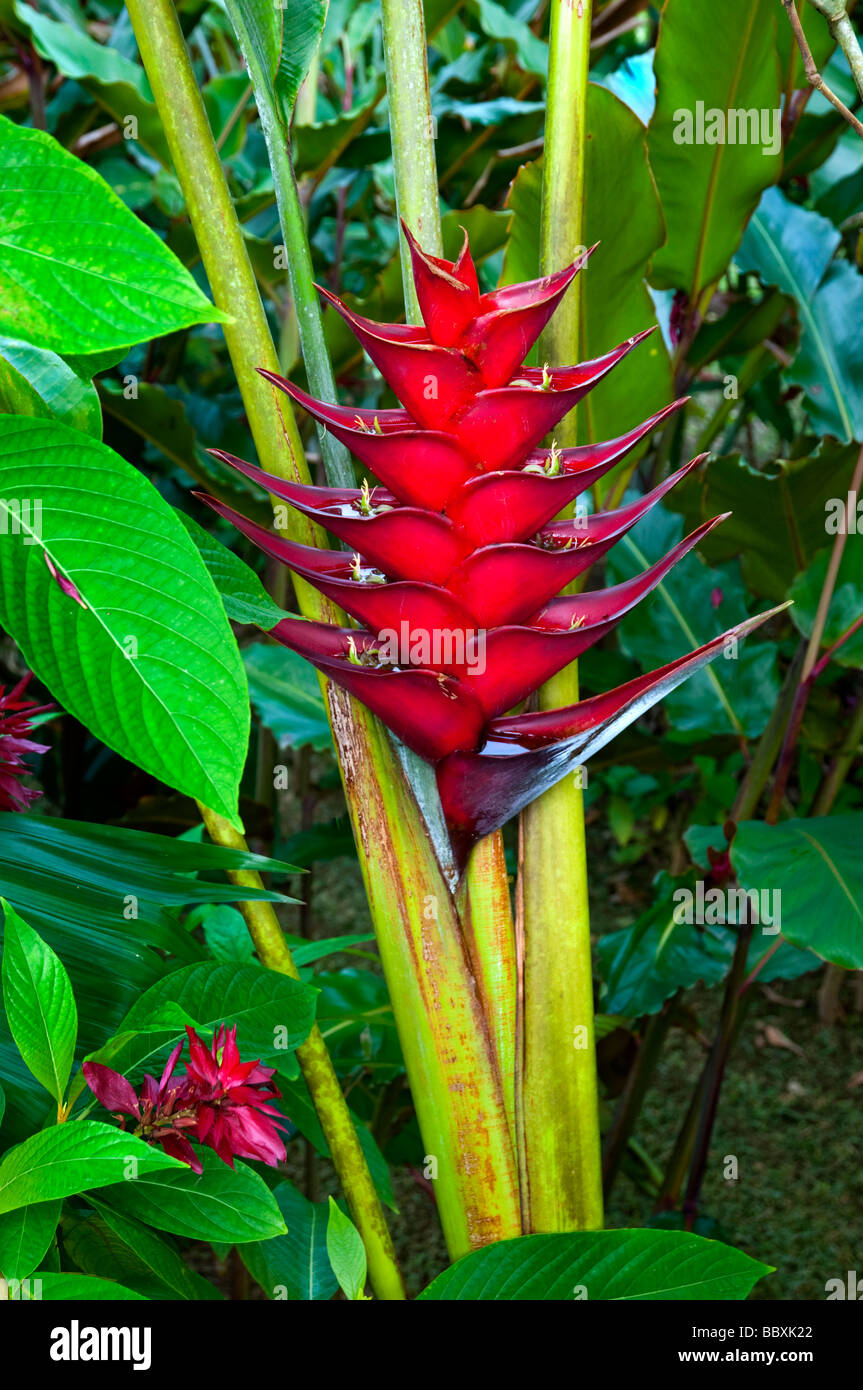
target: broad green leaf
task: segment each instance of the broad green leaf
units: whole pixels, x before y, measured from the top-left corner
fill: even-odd
[[[603,935],[598,944],[598,966],[603,985],[602,1009],[632,1018],[653,1014],[680,989],[688,989],[700,983],[712,988],[723,983],[732,964],[737,934],[736,925],[710,920],[705,923],[680,920],[689,901],[694,919],[698,881],[692,873],[680,879],[661,874],[656,886],[656,901],[632,926]],[[777,934],[755,932],[747,963],[750,972],[767,956],[758,976],[766,983],[775,979],[794,979],[819,967],[818,958],[783,942],[776,948]],[[735,911],[731,902],[720,915],[723,919]]]
[[[822,652],[833,645],[863,612],[863,547],[852,538],[843,550],[822,637]],[[788,595],[795,601],[790,613],[797,629],[808,639],[811,634],[832,553],[825,549],[791,587]],[[841,666],[859,669],[863,666],[863,632],[859,630],[837,650],[831,660]]]
[[[117,1028],[134,1000],[167,970],[204,957],[203,947],[177,922],[177,910],[185,905],[235,902],[237,889],[225,879],[226,872],[246,868],[290,872],[289,866],[255,855],[129,829],[2,813],[0,817],[0,877],[8,900],[44,938],[68,968],[79,1007],[80,1048],[87,1054],[102,1046]],[[44,1093],[24,1066],[0,1010],[0,1070],[10,1105],[3,1134],[11,1144],[32,1132],[34,1114],[51,1110]],[[246,888],[244,897],[281,900],[279,893]]]
[[[710,569],[692,552],[676,565],[668,577],[622,622],[619,630],[622,650],[649,671],[690,651],[746,617],[746,592],[735,564]],[[756,736],[763,730],[773,710],[779,687],[776,665],[776,649],[774,643],[746,641],[667,696],[665,706],[672,729],[680,733],[734,733]],[[657,506],[609,553],[608,582],[622,582],[647,568],[670,550],[683,536],[682,520]]]
[[[85,1217],[76,1213],[63,1216],[63,1246],[77,1266],[86,1274],[116,1279],[146,1297],[154,1299],[217,1300],[220,1296],[214,1286],[191,1270],[174,1248],[146,1226],[93,1198],[94,1213]]]
[[[7,1153],[0,1164],[0,1214],[37,1202],[43,1202],[120,1182],[121,1187],[128,1189],[156,1170],[185,1168],[180,1162],[116,1127],[94,1120],[68,1122],[40,1131]]]
[[[421,1300],[498,1301],[742,1300],[771,1268],[726,1244],[689,1233],[648,1229],[524,1236],[483,1247],[460,1260],[443,1273],[419,1296]]]
[[[157,454],[155,462],[159,462],[159,454],[210,493],[265,527],[272,523],[272,508],[258,490],[238,473],[213,459],[201,448],[190,418],[187,399],[174,387],[171,391],[155,383],[134,380],[124,387],[107,379],[99,384],[99,396],[104,412],[147,443]],[[127,452],[122,442],[117,447],[121,453]],[[219,544],[210,538],[211,546]]]
[[[107,1278],[98,1278],[76,1273],[40,1273],[21,1287],[20,1297],[26,1301],[56,1301],[60,1302],[131,1301],[143,1300],[145,1296]]]
[[[294,945],[292,941],[292,954],[297,965],[307,965],[328,955],[347,950],[354,946],[372,942],[376,939],[373,933],[349,934],[339,937],[306,941],[299,939]]]
[[[120,126],[125,138],[139,141],[143,148],[165,165],[170,165],[170,156],[164,132],[147,78],[142,67],[109,46],[98,43],[83,30],[56,20],[18,0],[15,9],[16,18],[28,28],[37,52],[51,63],[65,77],[78,81],[93,98]]]
[[[350,1219],[337,1205],[330,1195],[326,1236],[326,1248],[330,1264],[342,1290],[349,1301],[363,1300],[367,1273],[366,1252],[360,1235]]]
[[[159,779],[238,822],[237,794],[247,746],[249,714],[242,663],[218,594],[195,547],[169,505],[138,471],[108,448],[58,424],[5,416],[0,417],[0,517],[7,535],[0,551],[0,618],[49,690],[102,741]]]
[[[152,230],[135,217],[98,174],[62,148],[48,133],[19,126],[0,116],[0,332],[64,354],[93,354],[124,347],[201,322],[225,321],[225,316],[206,299],[188,272]]]
[[[780,892],[783,936],[799,947],[807,947],[826,960],[849,969],[863,969],[863,814],[850,814],[809,819],[791,820],[772,826],[757,821],[739,824],[730,854],[741,885],[759,892]]]
[[[801,328],[800,345],[796,357],[782,375],[786,381],[804,388],[812,426],[821,434],[832,434],[843,440],[863,439],[863,278],[848,262],[832,260],[842,238],[830,222],[820,215],[791,203],[778,189],[771,189],[763,196],[735,259],[741,269],[757,271],[765,285],[776,285],[795,299]]]
[[[317,675],[307,662],[282,646],[259,643],[244,649],[243,657],[252,703],[263,724],[271,730],[280,747],[300,747],[307,745],[318,751],[331,748],[332,740],[326,706]]]
[[[665,238],[665,228],[654,181],[647,162],[645,129],[635,114],[610,90],[590,83],[588,94],[585,246],[600,243],[569,293],[581,296],[579,360],[596,358],[655,322],[655,310],[644,279],[651,258]],[[579,434],[584,442],[611,438],[636,425],[667,403],[673,394],[668,353],[657,332],[587,395],[578,412]],[[515,213],[504,265],[503,284],[538,277],[542,160],[521,167],[508,197],[507,207]]]
[[[254,945],[242,914],[235,908],[226,904],[216,905],[206,905],[191,912],[186,920],[187,929],[191,930],[200,925],[203,931],[208,951],[213,958],[220,962],[251,962],[254,957]]]
[[[103,1200],[123,1215],[184,1238],[240,1244],[285,1235],[285,1223],[274,1197],[264,1182],[251,1168],[236,1159],[234,1169],[229,1168],[210,1149],[198,1149],[204,1172],[199,1175],[183,1164],[169,1172],[142,1174],[135,1183],[124,1183],[102,1192]]]
[[[64,965],[47,944],[4,900],[0,900],[5,915],[2,966],[3,999],[8,1025],[26,1066],[60,1105],[71,1072],[77,1035],[77,1010],[71,984]]]
[[[543,79],[547,78],[549,57],[547,44],[535,35],[525,20],[515,16],[503,5],[494,0],[468,0],[468,7],[476,16],[483,32],[490,38],[500,41],[508,53],[513,55],[522,69]]]
[[[267,593],[258,575],[242,559],[216,539],[202,526],[186,514],[177,512],[179,518],[189,533],[220,594],[228,617],[235,622],[255,625],[269,632],[285,615]],[[250,652],[269,649],[253,647]],[[287,653],[287,649],[274,649],[281,651]]]
[[[0,1215],[0,1274],[7,1280],[27,1278],[39,1266],[55,1234],[62,1210],[62,1198],[49,1201],[31,1203]]]
[[[174,1005],[202,1029],[210,1030],[223,1023],[237,1026],[237,1043],[244,1060],[260,1059],[267,1065],[278,1065],[305,1040],[314,1023],[317,989],[254,963],[205,962],[175,971],[158,981],[137,1000],[121,1025],[119,1033],[132,1035],[120,1050],[111,1053],[113,1069],[127,1073],[153,1069],[154,1061],[186,1036],[182,1023],[175,1027],[154,1026],[149,1031],[150,1020],[161,1018]]]
[[[97,439],[101,438],[102,418],[98,395],[91,381],[82,379],[64,359],[47,350],[12,338],[0,337],[0,413],[19,414],[40,418],[55,419]]]
[[[724,273],[763,190],[778,179],[781,168],[780,75],[776,49],[777,6],[773,0],[724,0],[721,23],[717,23],[715,0],[668,0],[663,9],[654,63],[657,82],[657,105],[648,130],[648,150],[668,229],[667,241],[653,259],[653,281],[658,287],[684,290],[692,303]],[[745,119],[749,112],[759,124],[757,134],[744,127],[747,141],[707,143],[712,112],[720,113],[724,123],[730,111]],[[770,127],[762,134],[761,119]],[[692,143],[681,142],[690,133]]]
[[[817,552],[833,542],[826,526],[830,499],[846,500],[858,452],[857,447],[826,440],[810,455],[790,460],[777,459],[757,469],[737,453],[712,460],[703,475],[687,477],[669,496],[665,506],[684,515],[686,532],[718,514],[730,512],[731,516],[700,544],[699,550],[710,562],[723,561],[739,554],[744,581],[752,592],[777,600],[784,598],[795,576],[812,561]],[[802,616],[798,606],[789,611],[792,620],[799,624]],[[795,591],[790,595],[798,604],[802,596]],[[765,516],[772,518],[769,527],[764,525]]]
[[[289,1182],[282,1182],[273,1191],[287,1228],[286,1234],[261,1242],[248,1243],[241,1247],[240,1254],[250,1273],[270,1299],[307,1301],[329,1300],[339,1287],[327,1254],[327,1230],[328,1204],[312,1203]]]

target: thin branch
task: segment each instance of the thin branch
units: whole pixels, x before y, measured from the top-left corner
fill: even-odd
[[[849,17],[845,0],[811,0],[812,5],[827,19],[831,34],[842,49],[847,61],[859,93],[863,98],[863,54],[859,40]]]
[[[863,124],[830,88],[826,84],[820,74],[812,54],[793,0],[781,0],[785,9],[792,27],[802,58],[807,81],[827,99],[859,135],[863,138]]]

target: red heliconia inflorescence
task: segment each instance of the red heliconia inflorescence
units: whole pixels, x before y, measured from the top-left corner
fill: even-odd
[[[648,335],[641,333],[596,360],[568,367],[535,369],[520,365],[589,255],[540,280],[481,294],[467,239],[455,263],[425,254],[405,226],[424,326],[378,324],[358,315],[328,291],[321,291],[345,320],[404,408],[374,412],[321,403],[274,373],[262,373],[337,437],[380,482],[357,489],[317,487],[283,481],[221,451],[212,452],[342,540],[349,550],[315,549],[269,533],[211,497],[209,504],[359,623],[349,629],[287,616],[271,633],[372,709],[408,747],[435,765],[442,804],[460,868],[475,840],[495,829],[722,650],[727,633],[680,660],[611,692],[547,714],[512,713],[534,690],[605,635],[720,519],[703,524],[643,574],[618,586],[557,598],[702,460],[698,457],[644,497],[614,510],[554,520],[684,402],[676,402],[611,442],[561,449],[540,444],[578,402]],[[761,618],[732,630],[739,637]]]
[[[260,1161],[274,1167],[287,1156],[279,1130],[286,1128],[282,1115],[272,1103],[281,1094],[273,1082],[274,1070],[261,1066],[260,1061],[241,1062],[236,1041],[236,1027],[219,1026],[209,1049],[188,1026],[190,1058],[185,1075],[177,1075],[175,1070],[184,1046],[181,1042],[173,1049],[158,1083],[150,1074],[144,1076],[139,1095],[123,1075],[100,1063],[85,1062],[82,1069],[89,1088],[104,1107],[120,1117],[122,1127],[127,1128],[127,1116],[133,1120],[132,1132],[149,1144],[156,1144],[200,1173],[203,1168],[190,1139],[211,1147],[230,1168],[235,1156]]]

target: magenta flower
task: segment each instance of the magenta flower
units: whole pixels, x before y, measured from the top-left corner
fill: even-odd
[[[202,1165],[189,1140],[194,1139],[210,1147],[232,1168],[234,1156],[256,1160],[275,1166],[287,1156],[278,1129],[286,1127],[279,1111],[269,1102],[282,1094],[271,1081],[275,1070],[261,1066],[258,1060],[242,1063],[236,1043],[236,1027],[219,1026],[210,1049],[187,1027],[191,1060],[184,1075],[173,1074],[184,1045],[181,1041],[172,1052],[159,1081],[146,1074],[138,1094],[123,1075],[99,1063],[84,1062],[83,1070],[88,1086],[102,1105],[120,1118],[121,1126],[151,1144],[161,1144],[167,1153],[202,1173]],[[129,1127],[127,1117],[136,1123]]]
[[[21,698],[33,674],[28,672],[8,694],[0,685],[0,811],[24,811],[30,803],[41,795],[39,791],[21,786],[19,780],[30,771],[22,759],[25,753],[41,753],[47,751],[47,745],[38,744],[26,736],[32,731],[32,716],[54,709],[51,704],[38,706],[31,701]]]
[[[209,1050],[191,1028],[187,1027],[191,1059],[187,1076],[198,1106],[196,1138],[211,1147],[224,1162],[233,1167],[233,1156],[259,1160],[273,1167],[285,1159],[286,1149],[277,1129],[286,1128],[277,1108],[268,1102],[282,1095],[272,1082],[274,1069],[261,1066],[259,1061],[241,1062],[236,1042],[236,1029],[221,1025],[216,1032]]]
[[[195,1131],[198,1119],[187,1078],[174,1076],[174,1070],[184,1045],[181,1041],[172,1052],[158,1082],[149,1074],[145,1075],[138,1095],[125,1076],[101,1064],[84,1062],[83,1070],[88,1086],[102,1105],[120,1118],[122,1129],[127,1129],[126,1116],[136,1121],[130,1132],[151,1144],[161,1144],[168,1154],[186,1163],[198,1173],[202,1172],[202,1166],[187,1136],[187,1131]]]

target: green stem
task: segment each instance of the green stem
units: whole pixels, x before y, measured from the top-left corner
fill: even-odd
[[[422,0],[382,0],[381,7],[391,136],[395,165],[396,210],[429,254],[441,256],[442,248],[433,125],[430,108],[425,26]],[[410,322],[417,309],[409,256],[402,237],[402,272],[406,310]]]
[[[476,1067],[488,1066],[487,1103],[507,1118],[507,1136],[499,1135],[494,1170],[488,1169],[487,1181],[501,1192],[502,1207],[496,1217],[491,1201],[482,1217],[485,1227],[481,1240],[489,1239],[492,1221],[515,1234],[521,1229],[514,1146],[514,1086],[516,1007],[516,964],[514,931],[502,836],[498,831],[482,840],[472,853],[457,903],[447,903],[448,928],[465,954],[461,987],[470,998],[459,1000],[451,993],[447,1005],[436,1007],[450,1022],[453,1038],[462,1037],[465,1056]],[[396,196],[399,214],[431,254],[443,254],[428,77],[422,0],[382,0]],[[401,238],[401,258],[407,322],[422,323],[414,290],[409,250]],[[475,997],[479,1005],[478,1017],[466,1016],[469,1029],[460,1028],[459,1017]],[[439,1126],[443,1117],[438,1113],[422,1128],[425,1136],[430,1122]],[[405,978],[404,989],[414,991],[417,983]],[[451,1109],[452,1100],[440,1097],[445,1111]]]
[[[383,1211],[360,1144],[354,1124],[318,1024],[297,1051],[297,1057],[314,1103],[355,1223],[360,1232],[367,1252],[370,1280],[378,1298],[388,1301],[404,1300],[405,1292]],[[271,903],[259,900],[239,904],[261,963],[268,968],[298,980],[299,974]],[[245,839],[222,817],[201,806],[203,818],[209,834],[215,843],[238,849],[247,849]],[[242,870],[229,873],[229,878],[239,887],[264,887],[256,871]]]
[[[247,65],[254,89],[257,107],[267,146],[287,258],[292,300],[299,328],[301,346],[311,394],[332,404],[337,402],[335,380],[324,334],[323,321],[304,218],[291,159],[289,124],[278,103],[269,74],[264,71],[244,13],[247,7],[238,0],[226,0],[226,8]],[[351,487],[355,485],[354,470],[347,448],[318,424],[317,431],[328,483],[332,486]]]
[[[525,1229],[543,1232],[602,1227],[603,1214],[592,973],[583,802],[576,779],[570,776],[525,810],[521,827],[523,859],[518,932],[523,945],[522,1055],[517,1104]],[[552,0],[541,232],[541,271],[548,274],[572,261],[583,241],[586,113],[591,16],[591,0]],[[580,297],[578,287],[567,295],[540,341],[540,359],[564,364],[578,360]],[[578,699],[577,665],[573,663],[539,691],[542,710],[570,704]],[[559,441],[574,441],[574,420],[571,414]]]
[[[127,8],[164,127],[216,303],[234,314],[234,322],[225,325],[225,336],[263,468],[272,473],[307,479],[308,475],[294,418],[254,368],[276,364],[276,355],[249,260],[177,18],[171,0],[128,0]],[[314,1030],[298,1055],[355,1222],[366,1245],[372,1284],[380,1299],[404,1299],[404,1290],[382,1209],[329,1055],[318,1031]],[[271,904],[245,903],[242,909],[263,965],[296,976],[296,969]],[[242,849],[246,841],[227,821],[202,807],[202,813],[215,842]],[[260,886],[258,874],[238,875],[233,880],[242,886]],[[285,449],[291,464],[286,473]]]

